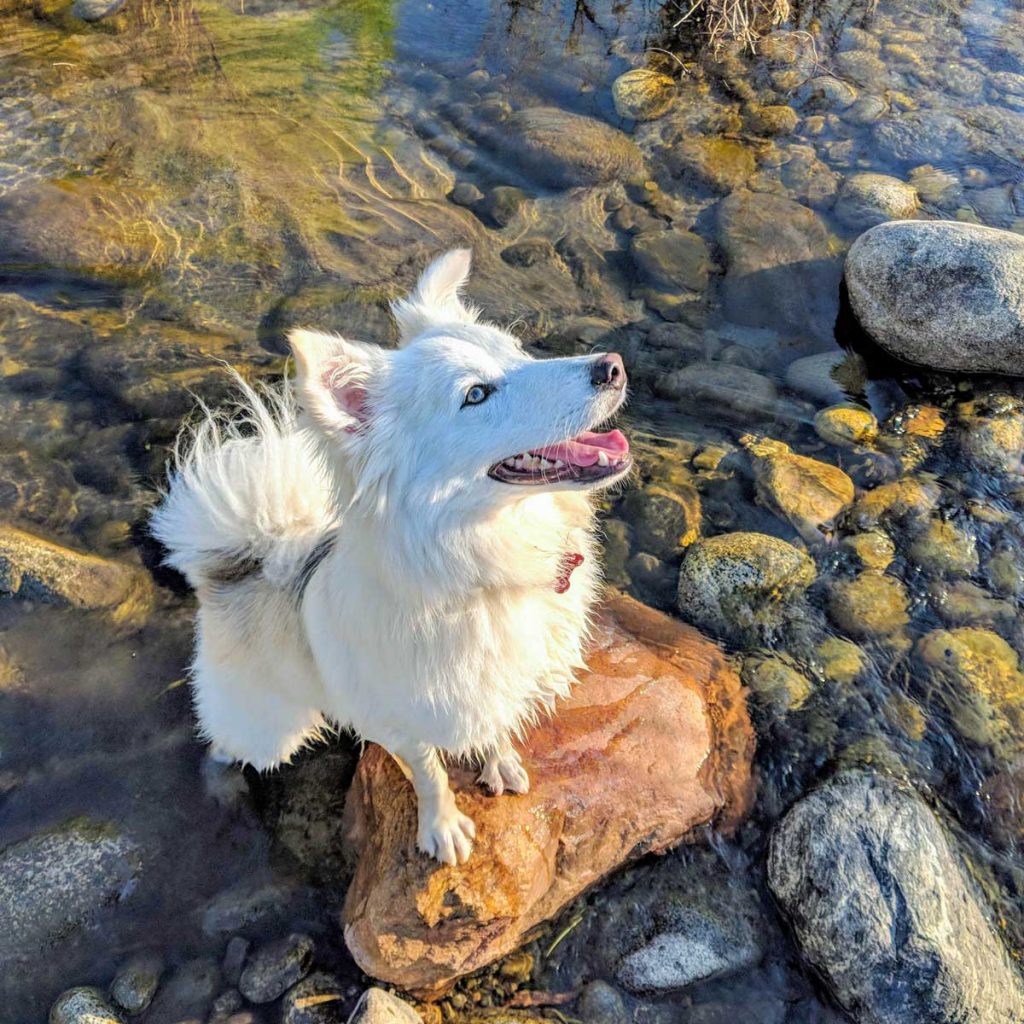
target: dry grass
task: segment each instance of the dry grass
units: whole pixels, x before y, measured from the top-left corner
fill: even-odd
[[[673,29],[677,29],[690,20],[698,19],[702,22],[712,50],[716,52],[729,43],[737,42],[750,51],[755,51],[757,43],[765,31],[782,23],[789,19],[791,12],[789,0],[693,0],[692,6],[672,25]]]

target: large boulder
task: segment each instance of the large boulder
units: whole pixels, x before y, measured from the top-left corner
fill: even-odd
[[[727,318],[736,323],[798,333],[822,340],[832,340],[837,312],[841,265],[834,253],[827,227],[812,210],[782,196],[738,190],[720,202],[718,209],[718,241],[725,255],[726,273],[722,285],[723,310]]]
[[[536,107],[518,111],[505,120],[494,133],[493,142],[506,156],[511,158],[540,184],[559,189],[600,184],[615,180],[634,180],[640,176],[644,165],[640,151],[630,137],[601,121],[550,107]]]
[[[804,956],[822,973],[839,1001],[861,1024],[952,1024],[966,1021],[1005,1024],[1024,1020],[1024,988],[941,824],[922,800],[888,780],[853,771],[836,778],[798,803],[778,826],[771,843],[768,865],[769,884],[793,927]]]
[[[990,372],[1019,375],[1024,364],[1024,236],[984,226],[950,221],[902,221],[880,224],[857,238],[847,257],[845,274],[852,308],[866,331],[883,347],[903,360],[942,370],[966,372]]]
[[[571,698],[529,736],[522,750],[532,786],[528,795],[489,798],[474,783],[474,773],[458,768],[450,773],[460,807],[477,823],[476,846],[466,865],[442,866],[415,851],[416,813],[413,793],[396,763],[379,747],[370,747],[360,764],[348,804],[361,857],[345,905],[345,937],[352,955],[367,974],[427,997],[439,995],[458,978],[491,963],[517,947],[531,930],[625,862],[696,837],[699,827],[713,820],[727,829],[749,806],[752,736],[738,679],[717,647],[690,628],[625,597],[613,598],[599,614],[588,664]]]

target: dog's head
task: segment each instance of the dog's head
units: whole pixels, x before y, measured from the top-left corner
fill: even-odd
[[[611,353],[537,361],[526,353],[512,335],[484,321],[458,297],[471,269],[469,250],[455,250],[434,261],[421,276],[413,293],[393,306],[402,337],[399,349],[393,350],[299,329],[289,336],[297,363],[297,385],[300,401],[316,426],[353,472],[356,493],[402,494],[408,499],[432,503],[459,496],[482,508],[542,491],[603,488],[623,478],[632,467],[628,442],[620,431],[596,432],[622,405],[626,396],[626,373],[620,356]]]

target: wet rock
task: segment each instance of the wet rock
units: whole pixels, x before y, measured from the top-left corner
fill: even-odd
[[[616,975],[619,983],[635,993],[662,994],[681,990],[697,982],[727,975],[756,965],[761,958],[762,950],[744,921],[724,921],[688,908],[677,910],[667,930],[655,936],[647,945],[623,958]]]
[[[858,530],[869,530],[881,525],[920,518],[932,510],[938,502],[939,488],[933,481],[911,477],[905,477],[873,489],[857,500],[850,513],[850,521]]]
[[[818,412],[815,417],[814,423],[815,431],[822,440],[841,448],[856,448],[873,443],[877,437],[879,428],[878,421],[870,410],[858,405],[845,404],[831,406]]]
[[[847,26],[843,31],[837,45],[837,51],[842,52],[853,50],[864,50],[877,53],[882,45],[875,35],[865,30],[852,26]]]
[[[831,206],[840,182],[840,177],[825,163],[819,159],[813,146],[790,145],[779,151],[778,173],[783,193],[791,198],[814,207],[826,207]],[[764,191],[779,191],[769,188]]]
[[[789,135],[795,131],[799,123],[799,116],[791,107],[784,105],[774,105],[762,106],[754,104],[747,106],[744,114],[746,125],[749,131],[758,135],[771,136]]]
[[[116,13],[125,5],[126,0],[76,0],[72,5],[71,12],[73,16],[89,22],[99,21]]]
[[[103,909],[128,897],[143,868],[138,844],[108,823],[79,818],[11,845],[0,853],[0,963],[13,971],[12,963],[52,954],[53,947],[97,918]]]
[[[964,580],[949,582],[938,578],[929,585],[929,596],[931,603],[941,620],[949,626],[978,625],[989,625],[997,621],[1007,624],[1012,623],[1017,613],[1013,602],[995,599],[981,587]]]
[[[199,915],[202,933],[209,937],[221,936],[225,938],[236,932],[258,926],[265,931],[286,916],[296,917],[311,900],[311,892],[290,880],[278,879],[266,880],[257,876],[245,878],[211,898],[202,909]]]
[[[979,400],[961,404],[957,410],[959,424],[958,439],[961,452],[972,469],[987,472],[1014,473],[1020,471],[1024,457],[1024,403],[1010,395],[991,395]]]
[[[684,618],[721,636],[734,637],[778,625],[785,614],[786,602],[812,584],[816,574],[814,564],[807,554],[784,541],[766,534],[737,532],[699,540],[688,548],[681,567],[677,597],[679,610]]]
[[[371,988],[364,993],[350,1020],[351,1024],[421,1024],[421,1019],[411,1005],[385,990],[378,988]]]
[[[889,112],[889,105],[881,97],[872,95],[862,95],[856,101],[843,111],[843,120],[856,125],[867,125],[874,124]]]
[[[152,605],[153,591],[149,575],[139,568],[85,554],[63,547],[11,526],[0,525],[0,592],[31,600],[38,600],[79,609],[106,612],[118,625],[136,625],[145,619]]]
[[[857,98],[857,91],[849,84],[835,77],[822,75],[809,79],[798,89],[797,98],[802,105],[810,110],[843,110],[850,106]]]
[[[629,1024],[631,1018],[621,994],[613,986],[602,980],[594,980],[583,987],[577,1007],[576,1016],[590,1024]]]
[[[293,934],[280,940],[259,946],[250,955],[242,972],[238,985],[240,991],[250,1002],[259,1004],[273,1001],[306,975],[312,967],[314,948],[313,942],[307,935]]]
[[[902,583],[895,578],[875,571],[866,571],[851,579],[840,579],[833,582],[829,596],[829,613],[838,626],[850,636],[861,639],[876,639],[888,637],[900,632],[909,622],[907,593]]]
[[[671,107],[676,94],[676,82],[667,75],[646,69],[635,69],[618,76],[612,86],[612,97],[615,108],[620,117],[641,121],[653,120],[665,114]]]
[[[1020,374],[1024,351],[1024,237],[984,226],[952,222],[903,221],[882,224],[861,235],[851,248],[846,261],[846,279],[852,307],[862,325],[878,343],[901,359],[939,369],[958,371]]]
[[[853,352],[833,351],[802,357],[794,361],[787,367],[785,378],[787,385],[794,390],[814,400],[829,403],[843,402],[862,393],[866,384],[866,367],[862,358]]]
[[[823,678],[847,687],[859,678],[867,668],[868,658],[860,647],[854,643],[841,637],[827,637],[814,651],[820,666],[820,672]]]
[[[233,936],[227,943],[224,958],[221,965],[221,970],[226,983],[233,985],[237,985],[249,951],[250,945],[249,940],[242,936]]]
[[[677,845],[698,824],[723,811],[726,828],[742,813],[748,799],[750,734],[736,678],[717,649],[692,630],[629,599],[613,598],[598,617],[589,668],[555,719],[542,723],[526,741],[524,760],[531,777],[531,792],[525,796],[494,800],[478,791],[472,771],[452,771],[459,806],[477,823],[477,843],[468,863],[458,867],[440,866],[415,852],[415,807],[412,792],[393,760],[375,746],[363,756],[349,801],[362,853],[345,905],[346,941],[359,966],[375,977],[420,993],[439,993],[455,978],[480,968],[514,949],[537,923],[550,918],[571,899],[631,857]],[[601,823],[613,819],[617,827],[608,830]]]
[[[994,551],[989,558],[986,569],[989,582],[995,592],[1004,596],[1019,597],[1024,594],[1024,553],[1018,547],[1008,547]]]
[[[67,991],[61,994],[51,1007],[48,1020],[50,1024],[125,1024],[125,1018],[108,1003],[99,989],[87,987],[79,987]]]
[[[344,987],[338,979],[326,973],[316,972],[299,982],[286,992],[281,1003],[281,1024],[348,1024],[349,1015],[346,1009],[346,999]]]
[[[700,236],[688,231],[670,230],[666,231],[645,232],[632,236],[631,253],[640,283],[655,291],[671,295],[689,292],[701,293],[705,290],[712,265],[706,244]]]
[[[527,194],[520,189],[512,186],[498,186],[489,190],[478,204],[475,210],[488,226],[503,228],[513,221],[528,200]]]
[[[789,447],[781,442],[753,435],[745,435],[738,440],[751,456],[759,501],[789,523],[809,542],[822,539],[822,531],[831,531],[837,517],[853,504],[855,493],[854,484],[844,472],[836,466],[793,453]]]
[[[951,173],[926,164],[912,169],[909,175],[910,185],[916,190],[923,201],[946,210],[954,210],[959,205],[963,191],[959,178]]]
[[[813,211],[784,197],[737,190],[718,205],[718,239],[726,258],[726,274],[721,286],[725,316],[736,323],[806,333],[812,337],[831,340],[837,311],[840,265],[832,253],[828,230]]]
[[[61,462],[24,450],[0,453],[0,506],[7,517],[47,529],[60,530],[72,522],[78,511],[78,485],[70,469]]]
[[[503,261],[512,266],[521,267],[529,267],[539,264],[552,262],[557,256],[554,246],[546,239],[533,239],[515,243],[502,250],[500,255]]]
[[[813,688],[807,677],[785,658],[777,656],[755,656],[744,659],[742,679],[761,705],[781,714],[800,709],[811,695]]]
[[[537,107],[518,111],[503,122],[495,136],[496,145],[541,184],[560,189],[619,180],[637,180],[643,172],[643,160],[639,150],[629,137],[601,121],[549,107]]]
[[[834,208],[835,216],[848,227],[864,230],[887,221],[913,218],[918,209],[918,197],[915,189],[897,178],[886,175],[873,173],[858,173],[847,178],[840,189]]]
[[[945,706],[959,734],[981,745],[994,747],[999,756],[1009,756],[1021,746],[1021,730],[1024,725],[1024,674],[1020,670],[1018,657],[1012,648],[996,633],[976,627],[962,627],[954,629],[935,630],[920,638],[915,647],[915,654],[926,671],[939,701]]]
[[[987,827],[999,844],[1005,847],[1019,849],[1024,841],[1024,756],[1017,759],[1005,769],[995,774],[982,785],[980,795],[986,808]]]
[[[161,986],[145,1018],[146,1024],[179,1024],[184,1021],[205,1020],[212,1003],[222,988],[222,978],[216,962],[211,959],[202,958],[191,961],[178,968]]]
[[[894,560],[896,552],[894,542],[881,530],[870,530],[866,532],[845,537],[842,542],[843,548],[851,552],[863,568],[884,572]]]
[[[835,64],[837,70],[843,78],[871,91],[877,93],[883,92],[890,82],[890,76],[886,66],[878,55],[867,50],[847,50],[836,55]]]
[[[910,559],[927,572],[954,575],[971,575],[979,569],[979,558],[975,536],[952,522],[941,519],[932,519],[914,539],[909,550]]]
[[[142,954],[131,959],[118,970],[111,985],[110,994],[114,1002],[130,1014],[139,1014],[150,1005],[158,988],[163,969],[162,959],[157,954]]]
[[[959,118],[939,110],[926,110],[902,113],[888,118],[876,124],[873,133],[874,146],[882,157],[895,163],[910,165],[929,163],[946,165],[955,162],[966,154],[973,140],[971,131]]]
[[[725,363],[707,362],[696,362],[661,377],[655,383],[655,391],[663,397],[677,399],[683,412],[700,412],[705,415],[744,420],[753,415],[769,414],[776,408],[777,390],[770,378],[740,366]]]
[[[457,205],[471,209],[484,198],[484,193],[473,183],[464,181],[456,184],[448,194],[449,201]]]
[[[945,831],[921,800],[889,780],[853,772],[842,774],[801,801],[778,826],[772,839],[768,862],[768,882],[792,925],[804,956],[822,973],[840,1004],[858,1020],[880,1024],[941,1024],[963,1021],[1010,1024],[1024,1016],[1024,990]]]
[[[715,137],[698,135],[686,137],[672,148],[667,157],[668,163],[674,174],[695,185],[722,193],[732,192],[747,183],[754,173],[756,166],[756,160],[752,148],[737,140],[722,136]]]
[[[693,486],[677,485],[671,490],[654,485],[649,485],[641,490],[630,492],[624,504],[624,510],[633,528],[642,549],[663,558],[671,558],[698,538],[701,526],[701,503],[699,494]]]

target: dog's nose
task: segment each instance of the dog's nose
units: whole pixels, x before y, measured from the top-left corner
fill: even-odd
[[[621,356],[616,353],[609,353],[596,357],[591,366],[590,381],[596,387],[609,387],[620,390],[626,385],[627,376]]]

